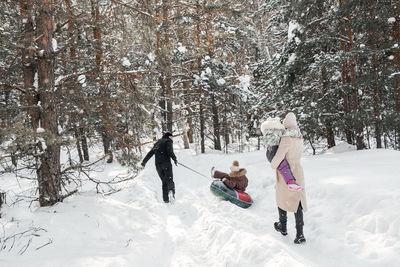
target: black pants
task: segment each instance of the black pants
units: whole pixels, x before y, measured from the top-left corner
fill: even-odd
[[[266,155],[266,156],[269,162],[271,162],[274,157],[275,156],[277,151],[279,147],[278,145],[274,145],[276,146],[272,146],[269,150],[267,148]]]
[[[175,187],[173,179],[172,164],[168,163],[164,163],[160,164],[156,164],[156,169],[160,178],[162,182],[162,186],[163,198],[164,202],[169,202],[168,193],[171,189],[172,190],[174,195],[175,195]]]
[[[303,218],[303,211],[302,206],[300,201],[297,211],[295,213],[296,228],[298,229],[303,227],[304,223]],[[281,209],[278,206],[279,215],[279,219],[282,224],[286,225],[287,221],[287,213],[286,211]]]

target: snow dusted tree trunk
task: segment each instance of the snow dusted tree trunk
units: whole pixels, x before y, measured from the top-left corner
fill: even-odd
[[[93,30],[93,34],[95,41],[94,45],[96,52],[95,60],[96,66],[96,72],[98,84],[100,91],[100,97],[101,105],[100,112],[102,116],[102,125],[100,130],[102,138],[103,144],[104,154],[109,156],[108,163],[111,163],[113,158],[110,150],[111,146],[111,142],[110,129],[111,131],[110,119],[108,114],[109,104],[108,106],[109,97],[105,83],[103,75],[104,68],[103,59],[102,36],[100,25],[100,13],[98,4],[98,0],[91,0],[91,10],[92,20],[94,24]]]
[[[205,122],[204,113],[203,100],[202,96],[203,92],[201,85],[199,85],[198,88],[199,113],[200,131],[200,139],[201,153],[205,153]],[[197,48],[200,48],[201,44],[200,35],[200,8],[198,3],[196,6],[196,13],[197,17],[196,21],[195,36],[197,44]],[[197,69],[200,76],[201,66],[201,57],[199,54],[197,61]]]
[[[75,123],[75,127],[77,127],[77,129],[75,129],[76,141],[77,148],[79,157],[80,158],[80,162],[83,162],[83,160],[89,160],[89,155],[86,137],[85,132],[83,128],[83,126],[79,126],[83,119],[83,116],[78,115],[76,119],[77,119],[77,123]],[[74,45],[73,44],[70,48],[70,58],[73,65],[74,63],[73,72],[75,74],[76,74],[78,70],[75,62],[77,58],[77,53],[76,49]],[[70,38],[73,39],[74,37],[73,29],[71,19],[67,24],[68,29]],[[71,6],[71,0],[67,0],[65,1],[67,9],[71,13],[72,13]],[[83,151],[83,155],[82,157],[82,153]]]
[[[350,73],[350,80],[353,85],[352,93],[351,106],[354,113],[357,114],[359,111],[359,106],[358,89],[354,85],[355,79],[356,81],[355,73],[355,69],[354,56],[351,56],[350,59],[349,63]],[[356,146],[358,150],[364,149],[365,145],[363,139],[363,126],[360,118],[354,117],[354,125],[356,137]],[[352,31],[351,29],[348,29],[347,33],[348,41],[348,49],[350,52],[353,48],[354,44],[353,40]],[[348,13],[348,20],[350,20],[350,16]]]
[[[77,149],[79,160],[82,163],[84,161],[83,157],[80,143],[78,130],[77,129],[73,130],[75,131],[74,134],[75,132],[76,143]]]
[[[168,51],[169,41],[169,21],[168,17],[169,11],[169,6],[168,0],[162,0],[161,4],[158,0],[155,1],[156,11],[156,20],[157,24],[156,37],[156,53],[157,55],[159,76],[158,80],[161,87],[161,93],[159,102],[160,110],[161,110],[162,124],[163,131],[167,131],[172,132],[173,120],[172,121],[173,115],[172,104],[173,98],[171,84],[171,65],[169,61]]]
[[[225,145],[225,153],[229,152],[228,151],[228,145],[230,142],[229,133],[227,113],[227,109],[228,105],[227,106],[228,98],[228,93],[226,92],[224,92],[224,104],[223,127],[223,133]]]
[[[211,106],[213,125],[213,133],[214,149],[217,150],[221,150],[221,138],[220,129],[219,114],[215,96],[213,92],[211,92]],[[206,44],[209,58],[213,58],[213,45],[212,32],[211,26],[212,14],[211,12],[207,12],[206,21]],[[211,90],[216,92],[216,88],[211,88]]]
[[[325,120],[325,129],[328,147],[329,148],[334,147],[335,145],[335,140],[333,131],[332,126],[332,121],[331,116],[333,116],[329,114]],[[327,95],[329,82],[328,82],[326,66],[323,66],[321,71],[322,85],[322,93],[323,95]],[[318,3],[319,5],[319,18],[321,19],[323,16],[323,3],[319,1]],[[327,50],[325,44],[322,44],[321,50],[321,52],[322,50],[325,54]],[[331,113],[331,108],[328,100],[325,105],[328,105],[328,113]],[[323,28],[321,27],[320,26],[320,30],[321,34],[323,32]]]
[[[41,104],[41,108],[39,126],[43,128],[48,136],[46,139],[46,143],[41,145],[43,150],[40,157],[40,164],[37,172],[39,188],[39,201],[41,206],[45,206],[52,205],[61,200],[61,186],[60,163],[60,146],[58,142],[58,129],[55,102],[54,81],[54,69],[53,40],[53,26],[54,4],[53,0],[36,0],[38,11],[36,15],[36,32],[37,46],[39,50],[38,61],[38,83],[39,97]]]
[[[348,91],[346,87],[348,79],[348,76],[347,61],[345,58],[342,62],[342,68],[341,75],[343,87],[343,95],[344,115],[346,119],[345,122],[344,130],[346,138],[347,143],[349,144],[353,144],[351,126],[348,120],[349,115],[350,111],[349,99],[349,95]],[[345,19],[341,19],[340,22],[340,28],[341,36],[340,47],[344,55],[346,52],[346,42],[345,40],[346,36],[345,29],[343,25]],[[342,6],[345,1],[346,0],[339,0],[339,5]]]
[[[399,45],[400,39],[399,18],[399,8],[397,4],[396,4],[392,7],[394,8],[395,20],[392,27],[392,34],[396,44],[398,44],[397,47],[395,47],[393,52],[398,72],[400,72],[400,47]],[[400,151],[400,75],[398,74],[395,79],[396,105],[396,110],[397,118],[395,122],[396,124],[395,128],[397,137],[396,135],[397,142],[396,140],[397,147]]]
[[[184,115],[185,119],[182,119],[181,122],[183,132],[184,144],[184,149],[189,149],[189,143],[193,143],[193,125],[192,121],[191,100],[191,95],[190,97],[191,89],[191,82],[188,75],[190,70],[190,63],[183,63],[181,69],[183,76],[183,83],[182,81],[184,91],[186,96],[185,95],[183,102],[185,107]],[[180,43],[185,45],[185,48],[188,44],[188,39],[184,37],[183,32],[183,28],[180,23],[177,30],[178,39]],[[176,14],[177,12],[177,17],[181,18],[181,6],[177,4]],[[186,126],[185,122],[186,120],[187,126]]]
[[[222,150],[221,143],[220,132],[220,128],[219,115],[218,108],[215,102],[216,101],[214,95],[212,95],[211,97],[212,105],[211,103],[212,113],[213,124],[214,134],[214,149],[217,150]]]
[[[170,57],[166,56],[165,59],[165,66],[164,81],[166,95],[167,117],[167,130],[172,133],[173,119],[173,112],[172,105],[173,97],[171,85],[171,64],[168,58]],[[168,17],[169,11],[169,1],[167,0],[163,0],[163,14],[164,42],[164,46],[167,47],[170,45],[169,34],[169,21]]]
[[[192,85],[191,81],[187,78],[188,80],[184,82],[184,86],[186,95],[186,112],[187,119],[186,119],[188,127],[187,132],[188,139],[189,143],[193,143],[194,142],[193,137],[193,131],[194,133],[193,127],[194,129],[193,122],[193,113],[191,105],[192,105],[191,101],[191,97]],[[191,68],[187,70],[187,73],[189,73],[191,69]]]
[[[335,141],[334,134],[332,126],[332,122],[331,115],[328,115],[328,116],[325,121],[325,129],[328,147],[329,148],[334,147],[335,145]],[[328,88],[328,79],[326,73],[326,68],[324,65],[321,72],[322,80],[322,91],[324,95],[327,94]]]
[[[83,127],[80,127],[79,130],[81,142],[81,147],[83,152],[83,156],[84,160],[89,161],[89,153],[87,140],[86,135],[86,133]]]
[[[36,67],[37,69],[35,58],[34,40],[35,36],[33,16],[33,12],[34,12],[32,0],[20,0],[20,10],[23,28],[23,43],[24,47],[22,50],[22,64],[23,72],[24,88],[25,92],[24,99],[27,104],[32,128],[35,130],[38,128],[39,122],[40,111],[38,106],[39,96],[37,91],[34,85],[35,81]]]
[[[378,65],[376,52],[375,52],[377,48],[376,43],[376,33],[373,27],[372,28],[369,34],[370,34],[370,47],[373,52],[371,62],[372,74],[374,78],[374,83],[372,84],[373,88],[373,99],[374,103],[373,106],[374,114],[375,132],[376,144],[377,148],[382,148],[381,132],[382,132],[380,108],[381,101],[378,89]],[[374,21],[375,12],[375,8],[376,0],[370,0],[369,4],[370,10],[370,15],[371,21]]]

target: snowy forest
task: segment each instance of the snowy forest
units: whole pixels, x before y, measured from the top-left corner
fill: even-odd
[[[0,41],[0,112],[1,172],[17,172],[25,167],[32,170],[41,186],[39,192],[41,205],[51,205],[62,199],[62,185],[85,166],[91,146],[100,144],[109,162],[115,159],[134,168],[142,155],[142,146],[159,138],[162,132],[169,131],[182,136],[186,148],[193,143],[203,154],[207,143],[215,149],[227,152],[228,143],[237,143],[239,152],[244,151],[249,138],[260,137],[259,124],[268,116],[283,116],[288,110],[297,113],[305,140],[314,148],[323,142],[327,148],[334,147],[336,138],[356,145],[358,149],[381,148],[400,149],[400,86],[399,9],[397,1],[355,1],[349,0],[327,1],[314,0],[292,1],[266,0],[244,1],[183,1],[161,0],[148,1],[106,0],[1,0],[0,5],[1,34]],[[60,150],[76,147],[79,158],[70,157],[67,162],[60,162]]]
[[[0,265],[11,266],[136,266],[199,266],[394,266],[399,260],[400,239],[399,194],[391,186],[398,181],[400,141],[400,2],[395,0],[53,0],[0,0],[0,257]],[[305,179],[309,181],[310,211],[305,220],[308,248],[291,249],[292,243],[275,238],[271,222],[277,215],[274,197],[275,176],[265,158],[265,146],[260,126],[269,117],[284,118],[289,111],[295,113],[305,147]],[[210,197],[208,181],[202,180],[212,165],[221,169],[234,160],[248,165],[249,189],[255,204],[246,211]],[[197,175],[181,166],[173,168],[177,191],[177,204],[168,206],[161,202],[160,181],[153,166],[139,165],[152,146],[166,131],[173,134],[178,162],[194,168]],[[232,239],[232,235],[242,240],[243,250]],[[167,260],[160,265],[159,258]]]

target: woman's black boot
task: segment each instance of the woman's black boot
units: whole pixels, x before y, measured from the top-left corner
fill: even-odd
[[[294,243],[297,244],[305,243],[306,241],[306,240],[303,233],[303,225],[304,227],[303,215],[302,206],[300,202],[297,212],[295,213],[296,229],[296,238],[294,239]]]
[[[294,243],[297,244],[305,243],[306,241],[306,240],[303,233],[303,226],[299,226],[301,227],[296,227],[296,238],[294,239]]]
[[[279,232],[283,235],[286,236],[287,234],[287,212],[283,210],[278,207],[279,215],[279,222],[275,222],[274,225],[275,230]]]

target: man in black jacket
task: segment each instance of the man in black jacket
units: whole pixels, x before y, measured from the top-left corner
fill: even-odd
[[[165,203],[175,200],[175,187],[173,179],[172,165],[170,161],[171,157],[177,167],[177,160],[175,155],[173,151],[173,143],[172,139],[173,137],[170,132],[166,132],[161,139],[156,142],[153,147],[148,153],[143,160],[141,164],[144,167],[149,159],[155,154],[155,166],[162,183],[163,199]]]

